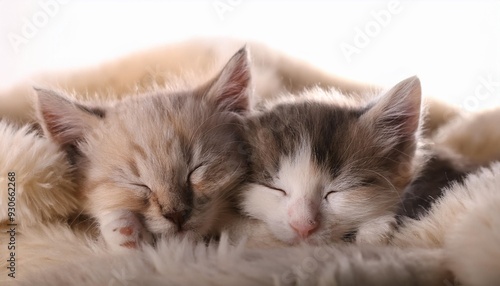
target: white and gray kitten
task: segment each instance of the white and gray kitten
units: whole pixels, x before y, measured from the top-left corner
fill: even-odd
[[[395,224],[395,214],[404,188],[412,178],[419,126],[421,105],[421,87],[418,77],[412,77],[401,82],[387,92],[364,102],[357,102],[335,91],[312,90],[297,97],[291,97],[272,103],[247,119],[247,136],[249,143],[250,162],[252,170],[249,188],[243,192],[241,205],[244,213],[255,219],[245,231],[256,239],[265,239],[266,233],[269,239],[288,244],[295,244],[301,242],[320,243],[352,239],[354,234],[357,242],[378,243],[388,241]]]
[[[65,150],[76,168],[81,197],[82,212],[96,219],[105,241],[110,248],[120,250],[139,247],[143,241],[151,241],[152,235],[163,236],[181,235],[197,238],[214,235],[224,222],[226,216],[234,207],[232,199],[237,189],[245,179],[248,170],[246,156],[239,150],[243,135],[242,120],[247,111],[250,88],[250,75],[248,55],[245,49],[241,49],[229,61],[220,73],[205,85],[190,90],[168,91],[162,90],[126,98],[112,104],[91,106],[74,102],[53,91],[38,89],[38,109],[44,132]]]

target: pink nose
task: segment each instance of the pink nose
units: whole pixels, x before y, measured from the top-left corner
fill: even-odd
[[[317,228],[319,223],[315,220],[308,220],[310,221],[291,222],[290,225],[295,231],[295,232],[299,234],[302,239],[304,239],[311,235]]]

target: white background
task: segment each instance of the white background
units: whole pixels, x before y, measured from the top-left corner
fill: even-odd
[[[437,96],[447,101],[471,110],[500,105],[500,1],[283,1],[221,0],[195,1],[101,1],[65,0],[11,1],[0,0],[0,89],[36,72],[90,65],[140,49],[199,36],[223,35],[262,41],[273,47],[307,60],[328,71],[355,79],[386,85],[391,85],[404,78],[416,74],[421,78],[425,94]],[[357,49],[353,55],[347,57],[341,47],[349,45]],[[360,44],[355,42],[361,33],[371,34]],[[47,13],[47,5],[52,7]],[[388,9],[392,5],[398,9]],[[35,29],[28,29],[31,24]]]

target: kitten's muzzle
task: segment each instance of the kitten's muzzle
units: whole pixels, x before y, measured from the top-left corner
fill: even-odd
[[[190,218],[192,211],[192,209],[187,209],[179,211],[175,211],[163,214],[164,217],[176,225],[179,231],[182,230],[182,227],[186,221]]]

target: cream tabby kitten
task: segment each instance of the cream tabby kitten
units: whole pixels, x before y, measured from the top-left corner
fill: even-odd
[[[267,230],[271,237],[287,244],[295,244],[302,241],[317,243],[352,239],[354,234],[357,242],[375,243],[387,241],[395,225],[395,214],[402,191],[412,177],[421,105],[421,88],[418,78],[412,77],[398,84],[390,90],[367,103],[355,102],[334,91],[313,90],[300,97],[294,97],[272,103],[265,109],[249,117],[247,135],[250,145],[252,172],[250,187],[243,192],[242,209],[251,217],[261,222],[260,226]],[[251,236],[257,231],[259,223],[255,223],[247,230]],[[258,236],[266,232],[260,228]]]
[[[242,139],[242,116],[247,112],[250,81],[249,64],[246,49],[241,49],[229,61],[217,77],[204,85],[191,90],[175,91],[157,91],[150,94],[130,97],[109,105],[90,106],[71,101],[53,91],[38,89],[38,108],[45,134],[62,146],[77,169],[78,183],[81,187],[82,211],[97,219],[102,236],[111,249],[120,250],[139,247],[143,241],[151,241],[154,235],[166,236],[181,235],[197,238],[213,234],[224,222],[224,216],[234,208],[231,202],[233,195],[246,176],[247,164],[245,156],[239,149]]]

